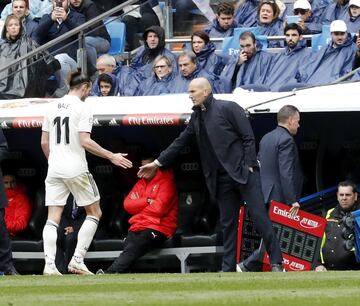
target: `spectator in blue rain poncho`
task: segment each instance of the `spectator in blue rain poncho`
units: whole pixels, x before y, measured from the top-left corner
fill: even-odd
[[[234,19],[234,14],[235,10],[233,4],[227,1],[224,1],[219,4],[217,8],[216,19],[214,19],[212,23],[204,30],[212,38],[219,37],[223,38],[228,37],[233,35],[234,29],[238,26],[236,21]],[[221,42],[216,43],[217,49],[221,48]]]
[[[172,62],[167,56],[160,55],[153,61],[153,74],[145,80],[140,82],[135,94],[139,96],[143,96],[158,95],[167,94],[171,93],[171,89],[173,85],[173,81],[175,74],[173,70],[173,66]]]
[[[171,87],[173,93],[187,93],[189,84],[193,79],[201,77],[205,78],[209,81],[212,86],[214,93],[230,93],[231,91],[230,81],[224,77],[218,76],[200,67],[200,66],[197,62],[197,58],[195,54],[191,51],[185,51],[179,55],[178,59],[178,63],[180,74],[175,77],[174,82],[174,86]]]
[[[350,0],[349,2],[349,6],[348,13],[345,18],[344,20],[347,26],[347,31],[350,33],[359,33],[360,27],[360,0]]]
[[[306,46],[306,41],[302,37],[302,28],[297,24],[294,23],[287,25],[284,31],[285,37],[286,47],[281,52],[277,53],[272,62],[272,64],[268,74],[267,75],[265,83],[272,91],[277,91],[286,84],[291,83],[297,83],[296,75],[300,65],[303,65],[307,61],[311,54],[311,50]]]
[[[343,76],[352,70],[356,53],[358,49],[347,30],[345,22],[341,20],[335,20],[330,24],[331,39],[330,43],[312,56],[305,66],[300,67],[298,76],[297,77],[299,82],[305,83],[309,85],[321,85],[330,83]]]
[[[232,81],[232,88],[239,87],[246,85],[257,84],[263,84],[268,73],[274,54],[261,50],[261,43],[257,42],[253,33],[249,32],[243,32],[240,36],[240,53],[237,55],[232,55],[229,59],[222,72],[221,76],[228,78]]]

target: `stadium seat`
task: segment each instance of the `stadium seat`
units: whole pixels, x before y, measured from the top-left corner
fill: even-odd
[[[113,55],[117,55],[123,53],[125,49],[126,39],[125,40],[126,31],[126,27],[124,23],[119,21],[113,20],[108,20],[104,22],[107,30],[111,38],[111,44],[110,49],[107,54]]]
[[[12,252],[31,252],[38,253],[42,254],[43,250],[42,231],[46,220],[47,214],[47,209],[44,204],[45,200],[45,194],[43,189],[36,192],[35,199],[33,203],[33,209],[31,217],[29,223],[28,227],[25,232],[20,235],[17,239],[12,240]],[[43,258],[35,260],[30,261],[25,258],[14,258],[14,264],[17,270],[21,273],[31,273],[38,272],[42,271],[43,267]]]
[[[323,25],[322,28],[322,32],[319,34],[313,35],[311,39],[311,45],[313,53],[318,51],[329,43],[331,39],[330,30],[330,25]]]

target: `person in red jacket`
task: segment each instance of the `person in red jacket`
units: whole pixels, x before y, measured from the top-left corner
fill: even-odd
[[[3,178],[5,189],[8,200],[8,206],[5,210],[5,221],[7,229],[11,238],[12,238],[27,228],[32,211],[30,201],[24,186],[17,183],[15,175],[9,174],[5,174]]]
[[[145,176],[138,181],[124,200],[124,209],[133,216],[129,220],[130,227],[125,242],[124,250],[106,271],[99,270],[97,274],[125,273],[130,271],[131,267],[135,264],[136,260],[153,249],[158,247],[168,238],[173,236],[177,227],[178,203],[178,196],[172,169],[159,169],[151,176]],[[155,158],[147,158],[143,157],[141,163],[143,165],[153,161]]]

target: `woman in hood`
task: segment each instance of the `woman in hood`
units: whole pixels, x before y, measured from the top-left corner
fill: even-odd
[[[17,63],[7,70],[2,70],[5,66],[28,53],[36,49],[38,45],[24,33],[23,25],[20,19],[14,15],[10,15],[6,18],[1,37],[3,41],[0,46],[0,98],[5,99],[12,98],[35,97],[41,97],[45,96],[46,88],[46,82],[50,74],[60,68],[59,62],[45,52],[41,52],[29,59]]]
[[[158,26],[152,26],[147,29],[143,34],[144,42],[144,46],[140,47],[140,48],[135,57],[132,61],[130,66],[134,69],[139,82],[151,76],[153,71],[153,63],[156,57],[160,55],[165,56],[170,59],[175,73],[177,72],[177,65],[176,56],[165,47],[165,33],[164,29]]]
[[[222,58],[215,53],[216,47],[214,43],[210,41],[209,35],[203,31],[194,32],[191,38],[192,51],[196,54],[198,64],[201,68],[206,70],[217,75],[220,74],[223,67],[223,63]]]

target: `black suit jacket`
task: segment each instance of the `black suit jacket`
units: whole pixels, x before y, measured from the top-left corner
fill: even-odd
[[[204,108],[194,107],[194,111],[191,116],[188,126],[172,144],[159,155],[158,160],[163,166],[169,165],[179,153],[183,147],[189,143],[194,137],[198,145],[204,174],[207,185],[211,194],[215,196],[216,186],[216,170],[212,162],[206,159],[207,154],[204,154],[205,150],[210,150],[201,145],[200,136],[200,111],[204,121],[210,143],[217,158],[221,165],[232,179],[241,184],[245,184],[248,178],[249,166],[255,167],[258,166],[256,158],[255,141],[252,129],[243,109],[236,103],[231,101],[215,100],[211,94],[204,103]]]
[[[2,129],[0,129],[0,163],[7,157],[8,153],[8,149],[7,142],[3,133]],[[0,208],[4,208],[7,207],[8,203],[4,187],[3,178],[2,172],[0,167]]]
[[[298,201],[301,195],[301,191],[303,182],[303,177],[296,144],[293,137],[286,128],[278,126],[277,128],[267,134],[261,139],[260,144],[258,157],[260,162],[260,172],[263,195],[266,202],[274,200],[287,204],[291,204]]]

